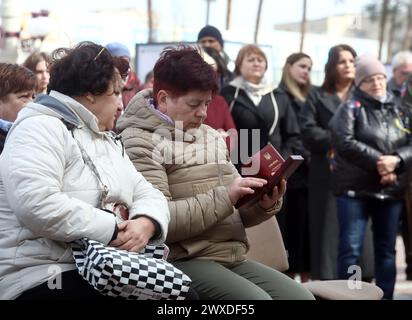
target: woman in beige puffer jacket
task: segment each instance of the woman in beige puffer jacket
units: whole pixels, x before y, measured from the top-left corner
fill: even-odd
[[[155,65],[154,72],[154,93],[149,89],[141,92],[132,99],[126,111],[118,120],[117,127],[130,158],[138,171],[165,195],[168,201],[171,218],[166,243],[171,247],[169,259],[192,278],[194,288],[202,299],[313,299],[312,295],[300,285],[279,272],[255,262],[245,260],[248,244],[244,228],[256,225],[270,218],[280,209],[287,182],[282,183],[280,190],[276,187],[272,196],[266,196],[256,205],[246,210],[236,211],[233,206],[240,197],[252,192],[252,187],[261,187],[266,182],[260,179],[248,178],[241,178],[230,161],[226,145],[220,134],[212,128],[202,124],[206,114],[207,106],[216,87],[213,70],[196,51],[190,48],[167,49]]]

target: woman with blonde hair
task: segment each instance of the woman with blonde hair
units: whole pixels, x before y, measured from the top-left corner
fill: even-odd
[[[289,257],[289,267],[288,274],[292,277],[299,273],[302,282],[308,281],[310,277],[310,256],[308,210],[308,188],[307,184],[309,153],[306,149],[302,149],[301,153],[307,161],[302,164],[294,175],[288,180],[288,191],[285,196],[285,208],[284,213],[279,216],[279,220]],[[287,97],[287,106],[294,111],[297,118],[302,109],[307,96],[311,87],[310,76],[312,65],[312,60],[307,54],[300,52],[291,54],[287,59],[283,69],[282,79],[276,91],[283,92]]]
[[[312,67],[312,60],[309,55],[302,52],[291,54],[287,59],[285,64],[283,68],[282,79],[279,87],[286,91],[291,98],[300,102],[304,102],[309,92],[311,85],[310,74]]]

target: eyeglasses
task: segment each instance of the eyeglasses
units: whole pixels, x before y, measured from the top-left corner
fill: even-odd
[[[375,82],[380,83],[386,81],[386,77],[382,75],[378,75],[380,76],[373,76],[366,79],[361,82],[370,85],[374,84]]]

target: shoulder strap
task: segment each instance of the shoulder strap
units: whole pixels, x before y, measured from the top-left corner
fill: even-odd
[[[268,132],[269,136],[273,134],[276,128],[278,122],[279,116],[279,111],[277,103],[272,90],[270,94],[270,96],[272,104],[274,111],[274,119],[272,124],[270,128],[267,128],[267,127],[265,123],[265,119],[255,110],[256,114],[261,120],[265,125],[266,130],[268,130]],[[240,88],[236,87],[234,98],[231,103],[230,106],[229,111],[231,112],[234,106],[234,104],[239,95]]]
[[[68,130],[69,131],[71,132],[73,138],[76,142],[79,148],[84,162],[91,170],[95,175],[102,186],[103,189],[101,193],[99,201],[100,207],[101,208],[103,208],[108,194],[109,190],[106,184],[104,184],[100,175],[96,167],[88,154],[84,148],[80,143],[75,137],[74,134],[74,130],[76,127],[75,125],[68,122],[63,119],[61,119],[64,124]]]
[[[69,122],[62,118],[60,119],[66,127],[68,131],[70,131],[74,139],[74,134],[73,132],[76,127],[75,125]]]
[[[240,88],[238,87],[236,87],[236,89],[233,100],[232,101],[230,104],[229,111],[232,112],[232,110],[236,101],[237,97],[238,97]]]

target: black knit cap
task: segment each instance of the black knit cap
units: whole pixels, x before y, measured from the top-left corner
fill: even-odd
[[[210,25],[207,25],[201,29],[198,35],[198,43],[202,38],[206,37],[210,37],[214,38],[219,42],[223,49],[223,41],[221,32],[215,27]]]

